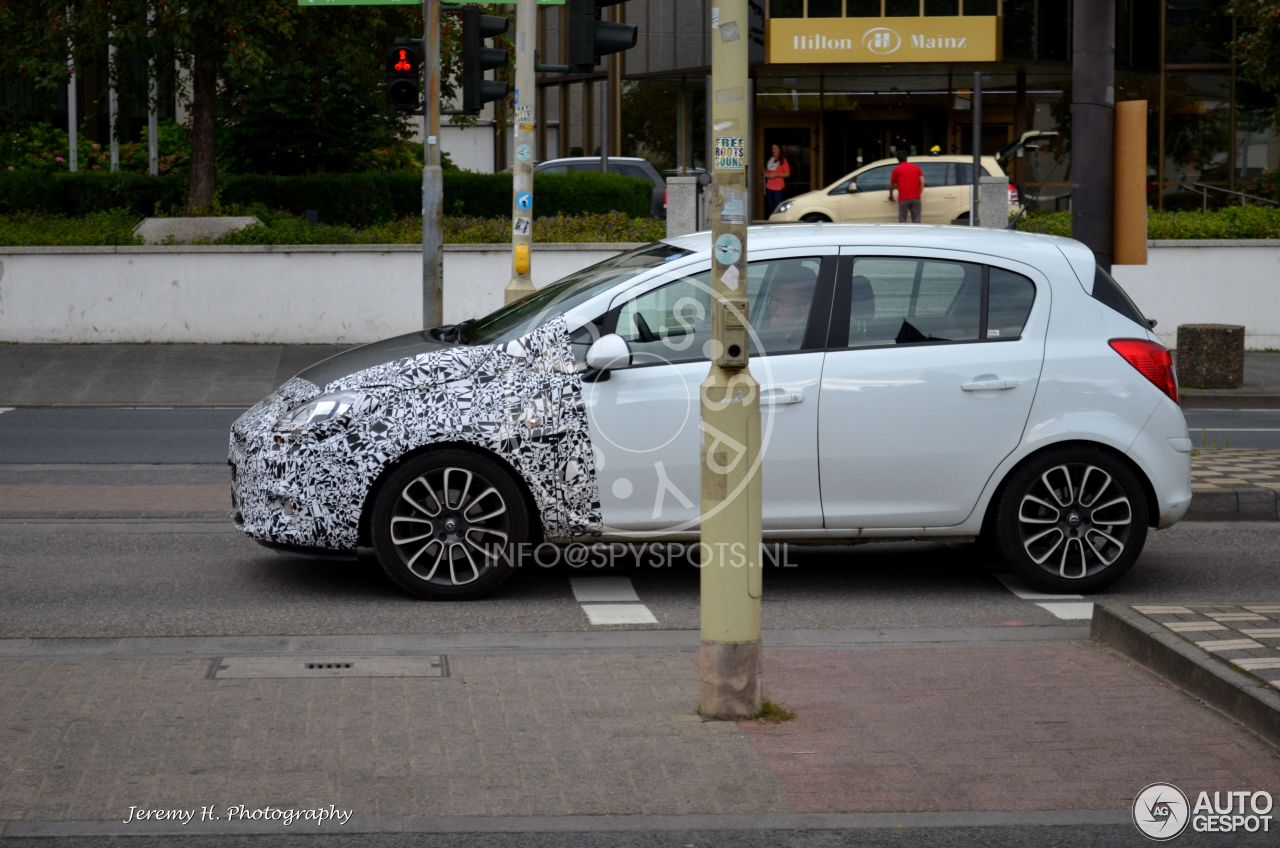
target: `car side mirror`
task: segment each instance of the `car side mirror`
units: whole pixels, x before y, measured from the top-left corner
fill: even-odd
[[[593,382],[608,379],[610,370],[631,365],[631,353],[628,343],[614,332],[601,337],[593,343],[587,351],[585,359],[589,370],[583,377],[584,381]]]

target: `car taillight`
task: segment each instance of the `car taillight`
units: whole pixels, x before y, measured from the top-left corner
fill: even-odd
[[[1171,354],[1162,344],[1143,339],[1111,339],[1108,344],[1131,365],[1175,402],[1179,403],[1178,387]]]
[[[1019,196],[1018,191],[1015,185],[1009,183],[1008,188],[1009,201],[1010,205],[1017,205],[1019,202]]]

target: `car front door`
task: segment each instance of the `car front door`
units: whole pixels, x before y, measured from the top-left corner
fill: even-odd
[[[857,176],[854,181],[857,190],[841,196],[838,221],[859,223],[897,221],[897,204],[888,202],[889,181],[893,166],[885,165],[865,171]]]
[[[619,296],[603,323],[603,331],[616,331],[632,347],[632,366],[611,370],[607,379],[584,382],[584,395],[595,453],[606,532],[648,532],[659,534],[696,530],[700,511],[700,386],[710,369],[705,349],[710,338],[710,273],[705,263],[680,270],[639,291]],[[799,316],[769,324],[776,332],[756,335],[750,369],[760,387],[764,526],[768,529],[816,529],[822,526],[817,459],[818,390],[836,259],[834,247],[795,252],[761,251],[749,263],[747,290],[753,323],[781,304],[783,285],[797,286],[807,292],[808,305]]]
[[[837,274],[832,336],[822,375],[819,420],[822,501],[826,528],[940,528],[962,523],[971,512],[995,467],[1019,444],[1036,390],[1043,360],[1044,334],[1050,305],[1048,283],[1038,271],[1015,263],[992,264],[991,258],[933,250],[892,255],[846,248]]]
[[[957,187],[949,184],[949,163],[941,161],[921,161],[915,163],[920,167],[924,178],[924,188],[922,194],[922,209],[921,222],[929,224],[950,224],[954,217],[951,211],[955,205]]]

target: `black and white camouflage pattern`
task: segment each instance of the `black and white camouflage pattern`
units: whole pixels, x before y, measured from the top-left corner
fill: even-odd
[[[487,450],[509,463],[531,490],[547,540],[556,541],[599,533],[602,519],[598,484],[582,391],[564,320],[558,318],[511,344],[453,347],[396,360],[346,376],[322,387],[296,377],[240,417],[232,427],[230,453],[233,470],[233,497],[246,535],[266,542],[353,551],[368,491],[379,475],[406,453],[430,444],[465,443]],[[345,390],[361,391],[366,397],[349,415],[292,432],[277,427],[287,412],[323,393]]]

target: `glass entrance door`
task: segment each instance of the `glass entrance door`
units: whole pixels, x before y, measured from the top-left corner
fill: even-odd
[[[759,151],[753,175],[753,218],[761,221],[764,217],[764,167],[771,155],[772,145],[779,145],[790,166],[791,177],[787,181],[784,197],[788,198],[803,194],[821,186],[821,174],[817,171],[818,116],[796,115],[759,115],[755,150]]]

